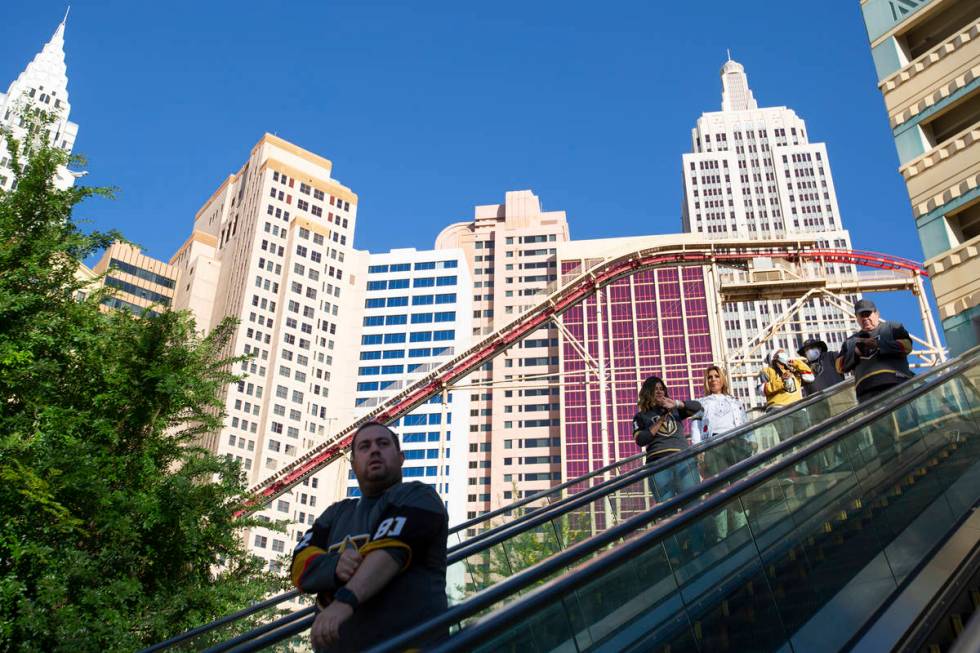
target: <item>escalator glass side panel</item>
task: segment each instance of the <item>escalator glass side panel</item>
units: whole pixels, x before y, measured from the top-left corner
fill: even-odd
[[[807,650],[817,634],[823,638],[820,650],[836,650],[826,637],[838,637],[841,645],[865,622],[932,545],[935,535],[956,518],[951,502],[967,505],[961,480],[980,457],[978,430],[974,412],[980,401],[969,376],[956,377],[820,449],[759,485],[732,498],[717,510],[699,518],[600,578],[591,580],[570,595],[554,597],[547,607],[502,637],[485,641],[484,650],[671,650],[776,651],[790,642],[796,650]]]

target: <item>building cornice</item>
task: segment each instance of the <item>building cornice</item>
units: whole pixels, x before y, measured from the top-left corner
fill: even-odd
[[[980,63],[949,82],[936,89],[928,95],[922,98],[901,112],[893,116],[890,121],[893,130],[951,95],[980,77]]]
[[[968,43],[980,37],[980,21],[977,22],[937,45],[885,79],[879,85],[882,92],[887,94],[912,79],[919,74],[961,48]]]
[[[979,187],[980,187],[980,173],[970,176],[948,187],[941,192],[922,202],[915,206],[913,211],[915,219],[921,217]]]
[[[980,124],[977,124],[956,135],[928,152],[900,167],[900,171],[907,182],[917,175],[965,150],[975,143],[980,142]]]

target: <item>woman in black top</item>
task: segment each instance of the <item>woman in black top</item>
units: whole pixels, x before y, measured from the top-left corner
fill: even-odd
[[[638,412],[633,419],[633,433],[636,443],[647,450],[646,459],[649,463],[685,449],[689,446],[682,429],[682,421],[702,411],[702,405],[696,401],[679,401],[671,399],[666,386],[660,377],[652,376],[644,381],[638,396]],[[697,485],[701,480],[693,457],[682,462],[678,462],[658,472],[649,478],[650,488],[659,503],[664,501],[689,488]]]

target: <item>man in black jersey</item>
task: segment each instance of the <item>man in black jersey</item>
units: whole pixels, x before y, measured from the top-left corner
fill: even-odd
[[[320,611],[311,630],[312,645],[317,652],[362,651],[446,610],[446,548],[448,516],[443,503],[433,488],[421,482],[403,483],[401,470],[404,459],[396,434],[382,423],[370,422],[361,426],[353,436],[351,458],[362,496],[334,503],[320,516],[294,549],[291,573],[293,584],[303,592],[316,592]]]

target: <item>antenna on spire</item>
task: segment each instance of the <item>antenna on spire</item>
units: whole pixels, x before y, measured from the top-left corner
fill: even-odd
[[[62,24],[66,23],[70,10],[70,4],[66,7],[66,12],[62,21]]]
[[[727,55],[727,59],[729,62],[732,61],[730,48],[728,48],[727,50],[726,48]]]

